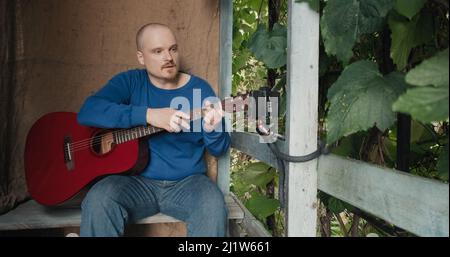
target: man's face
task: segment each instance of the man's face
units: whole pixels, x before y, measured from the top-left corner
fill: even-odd
[[[173,80],[179,72],[179,66],[178,46],[174,35],[168,28],[152,28],[147,30],[142,34],[141,46],[141,50],[137,52],[138,61],[145,66],[150,75],[155,78],[161,80]]]

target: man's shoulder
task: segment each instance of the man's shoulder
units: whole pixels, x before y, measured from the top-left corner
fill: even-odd
[[[146,70],[140,69],[128,69],[130,70],[123,71],[116,74],[113,78],[133,78],[142,77],[144,75],[145,71]]]
[[[204,79],[201,77],[194,74],[188,74],[191,76],[191,80],[195,83],[196,87],[207,90],[212,90],[213,92],[213,89],[210,83],[205,79]]]
[[[209,85],[208,81],[207,81],[201,77],[195,74],[189,73],[185,73],[191,76],[191,80],[192,78],[195,82],[200,83],[205,85]]]
[[[131,69],[129,70],[123,71],[118,73],[111,78],[110,82],[114,84],[121,85],[131,86],[135,84],[140,84],[145,77],[145,70],[141,69]]]

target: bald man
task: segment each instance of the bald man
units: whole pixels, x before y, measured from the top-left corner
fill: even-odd
[[[192,74],[180,72],[179,49],[174,33],[166,25],[155,23],[143,25],[137,32],[136,39],[138,61],[144,68],[123,72],[115,76],[99,91],[86,99],[77,116],[79,123],[87,126],[103,128],[128,128],[144,125],[150,125],[164,129],[168,133],[160,133],[149,138],[149,146],[150,162],[140,175],[131,176],[111,175],[102,179],[91,188],[82,203],[82,219],[80,231],[81,236],[119,236],[123,235],[125,225],[160,212],[186,222],[188,236],[225,236],[227,211],[222,192],[206,175],[206,164],[203,157],[205,150],[217,157],[226,152],[230,144],[230,135],[224,130],[223,115],[220,108],[211,108],[209,102],[216,100],[214,91],[206,81]],[[193,107],[208,106],[203,119],[199,120],[202,126],[196,126],[187,113]]]

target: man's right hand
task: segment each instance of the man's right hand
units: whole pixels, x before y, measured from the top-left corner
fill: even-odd
[[[185,122],[190,120],[189,115],[183,112],[170,108],[148,108],[147,110],[146,117],[147,123],[155,127],[162,128],[170,132],[180,132],[183,128],[190,129],[189,122]]]

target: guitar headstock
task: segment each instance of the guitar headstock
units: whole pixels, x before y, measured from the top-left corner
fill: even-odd
[[[243,112],[244,112],[248,111],[249,103],[249,99],[250,93],[244,92],[246,93],[238,93],[236,96],[232,97],[225,98],[223,106],[224,106],[224,111],[228,113]]]
[[[251,91],[249,92],[239,93],[235,96],[227,97],[222,102],[222,108],[224,112],[233,114],[236,113],[244,113],[244,116],[236,115],[236,131],[256,131],[261,137],[263,142],[267,143],[274,142],[281,135],[277,134],[278,128],[278,103],[279,93],[272,91],[266,87],[263,87],[258,90]],[[249,127],[244,128],[244,123]],[[238,125],[242,126],[238,130]]]

